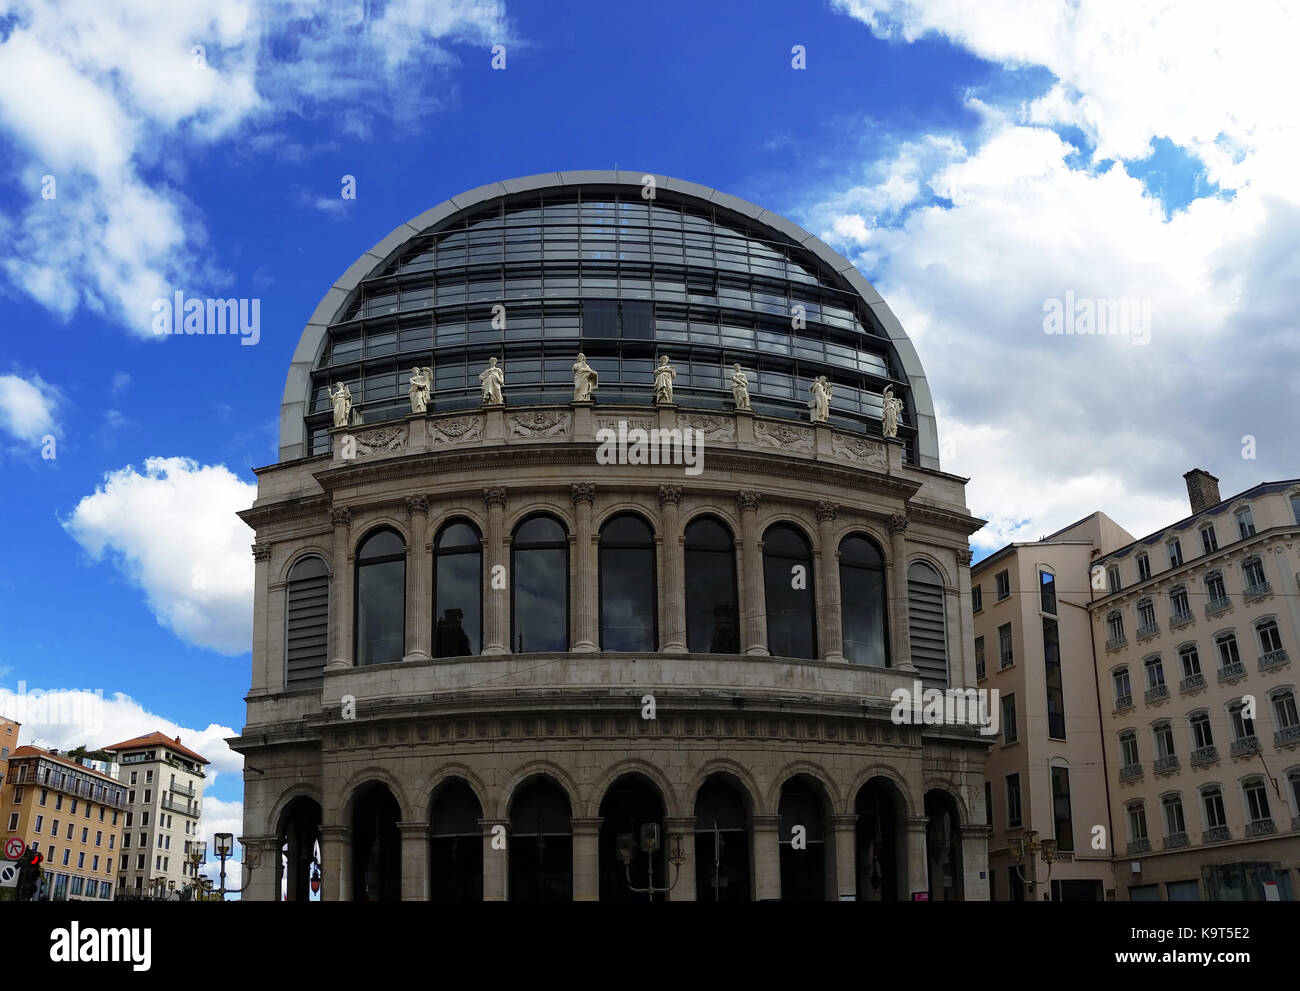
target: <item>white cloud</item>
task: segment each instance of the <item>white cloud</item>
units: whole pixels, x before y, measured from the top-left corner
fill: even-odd
[[[11,283],[65,320],[82,308],[104,315],[142,336],[150,336],[151,303],[179,289],[194,294],[222,287],[229,278],[205,259],[206,235],[202,217],[176,188],[158,180],[157,173],[180,176],[189,157],[222,140],[268,141],[251,130],[271,127],[286,114],[332,118],[345,133],[365,134],[378,107],[398,121],[413,121],[448,98],[447,70],[456,61],[445,45],[462,42],[482,46],[509,36],[499,0],[395,0],[387,5],[324,7],[302,0],[263,5],[246,0],[138,0],[124,7],[87,0],[48,3],[18,0],[10,5],[10,31],[0,46],[0,122],[16,151],[14,183],[29,195],[28,205],[8,224],[0,267]],[[48,197],[46,175],[54,177],[54,197]]]
[[[128,373],[124,371],[119,371],[114,374],[111,385],[110,391],[111,395],[115,397],[120,395],[126,391],[130,386],[132,382],[132,376]]]
[[[202,466],[185,458],[149,458],[140,473],[131,466],[107,474],[102,485],[81,501],[62,525],[96,561],[106,555],[131,582],[142,589],[157,620],[185,642],[228,654],[242,654],[251,647],[253,562],[249,550],[254,533],[234,514],[252,505],[257,490],[222,466]]]
[[[58,411],[63,401],[59,390],[42,380],[38,374],[25,379],[16,375],[2,375],[0,379],[0,428],[19,440],[38,445],[45,435],[61,436],[62,432],[58,422]]]

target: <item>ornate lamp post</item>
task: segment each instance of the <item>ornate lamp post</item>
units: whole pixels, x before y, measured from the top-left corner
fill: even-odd
[[[220,872],[220,900],[224,901],[226,892],[225,878],[226,874],[225,863],[233,854],[234,839],[232,833],[217,833],[213,835],[214,853],[219,859],[221,863]]]
[[[654,883],[654,853],[658,851],[660,843],[659,825],[655,823],[643,823],[640,829],[640,849],[646,853],[647,861],[648,883],[645,888],[633,886],[630,875],[630,866],[638,846],[637,839],[630,833],[620,834],[617,839],[617,852],[624,865],[626,878],[629,890],[635,893],[645,893],[652,902],[656,893],[665,893],[672,890],[679,879],[680,866],[686,860],[682,848],[682,835],[677,833],[671,835],[672,846],[669,861],[673,868],[673,881],[666,887],[656,887]]]
[[[1010,838],[1009,843],[1010,861],[1023,883],[1029,885],[1030,901],[1037,900],[1036,887],[1039,882],[1037,875],[1037,858],[1040,853],[1047,870],[1043,883],[1050,881],[1051,868],[1056,859],[1056,841],[1052,839],[1039,840],[1037,831],[1030,830],[1022,837]],[[1021,865],[1027,859],[1030,877],[1026,877]]]
[[[190,872],[192,879],[190,887],[190,897],[196,901],[201,890],[200,877],[200,871],[206,862],[206,853],[207,845],[205,841],[201,844],[195,843],[187,857],[187,861],[190,867]]]

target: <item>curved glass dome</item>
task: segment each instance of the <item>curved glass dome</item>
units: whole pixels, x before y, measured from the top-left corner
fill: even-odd
[[[808,385],[823,374],[834,384],[831,423],[841,428],[879,436],[882,390],[889,384],[905,405],[898,429],[910,462],[939,467],[929,393],[912,345],[873,289],[848,262],[799,227],[750,203],[689,183],[658,177],[653,198],[643,197],[642,173],[555,173],[496,184],[463,194],[404,225],[359,260],[324,299],[302,337],[286,389],[281,428],[281,461],[329,451],[330,383],[345,382],[366,424],[408,415],[408,377],[416,365],[435,369],[431,412],[451,411],[480,405],[479,372],[494,355],[505,371],[508,406],[568,402],[572,395],[571,365],[580,349],[600,376],[596,404],[651,404],[652,367],[661,353],[676,367],[675,398],[681,407],[728,408],[731,365],[742,364],[756,414],[807,420]]]

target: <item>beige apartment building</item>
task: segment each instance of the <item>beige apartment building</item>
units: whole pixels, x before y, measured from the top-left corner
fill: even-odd
[[[1121,898],[1152,900],[1214,899],[1219,900],[1295,899],[1300,865],[1300,721],[1297,717],[1295,657],[1300,647],[1300,600],[1296,583],[1300,565],[1300,479],[1265,483],[1223,500],[1215,477],[1199,469],[1186,473],[1191,515],[1162,530],[1100,555],[1094,563],[1092,618],[1102,730],[1115,831],[1116,878]]]
[[[118,779],[125,787],[125,817],[117,884],[125,891],[146,893],[159,886],[169,893],[193,884],[193,870],[187,855],[199,844],[205,758],[181,744],[179,737],[172,740],[159,731],[102,748],[114,756],[119,766]]]
[[[21,724],[14,720],[0,716],[0,786],[2,786],[8,774],[8,760],[11,754],[17,747]]]
[[[978,687],[999,692],[1000,727],[987,758],[985,792],[989,826],[989,887],[993,900],[1100,900],[1116,897],[1110,845],[1094,846],[1097,825],[1110,835],[1109,817],[1089,611],[1091,593],[1087,578],[1093,558],[1132,542],[1132,536],[1099,511],[1040,541],[1009,544],[975,565],[971,574]],[[1056,860],[1048,866],[1042,856],[1013,858],[1010,841],[1034,836],[1056,843]]]
[[[21,837],[26,848],[35,843],[44,857],[42,868],[49,885],[49,900],[109,900],[114,894],[114,865],[120,858],[121,831],[126,809],[126,792],[119,782],[68,757],[27,744],[10,752],[8,773],[0,791],[0,822],[5,827],[4,838]]]

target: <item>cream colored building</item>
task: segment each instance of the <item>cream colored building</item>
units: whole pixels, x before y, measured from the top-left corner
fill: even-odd
[[[246,756],[244,819],[245,898],[303,900],[318,868],[325,900],[625,900],[671,885],[670,900],[987,898],[983,765],[987,742],[973,726],[894,723],[890,693],[915,685],[975,687],[967,537],[982,524],[965,509],[964,479],[940,471],[930,391],[911,344],[884,302],[848,262],[795,225],[754,205],[692,183],[637,173],[581,172],[529,177],[474,189],[412,220],[361,257],[325,296],[303,333],[285,386],[279,463],[258,469],[258,499],[241,517],[256,531],[253,666],[246,725],[231,745]],[[597,432],[627,430],[700,431],[704,463],[601,463]],[[674,404],[653,405],[652,367],[666,353],[675,368]],[[828,423],[809,423],[808,386],[824,374],[834,390]],[[428,410],[412,414],[406,388],[412,367],[434,369]],[[505,405],[482,405],[478,375],[500,357]],[[591,402],[571,402],[582,350],[600,382]],[[897,437],[881,435],[885,386],[902,399]],[[748,410],[732,390],[734,364],[748,376]]]
[[[994,900],[1102,900],[1116,895],[1110,844],[1094,846],[1095,827],[1111,832],[1091,637],[1089,571],[1094,558],[1132,542],[1132,536],[1099,511],[1040,541],[1009,544],[972,567],[972,582],[977,676],[980,687],[998,691],[1001,730],[988,754],[985,789],[991,834],[989,843],[990,889]],[[1008,841],[1033,835],[1056,842],[1056,860],[1049,868],[1041,857],[1013,864]]]
[[[118,779],[127,789],[121,856],[118,862],[118,886],[127,892],[150,893],[158,879],[169,894],[192,884],[193,872],[187,856],[200,841],[202,794],[207,760],[175,739],[156,732],[101,748],[114,756],[118,767]]]
[[[1198,469],[1185,475],[1192,514],[1166,528],[1099,556],[1091,606],[1117,860],[1116,873],[1122,899],[1295,899],[1300,891],[1300,721],[1297,717],[1294,659],[1300,647],[1300,479],[1265,483],[1221,500],[1216,477]]]

